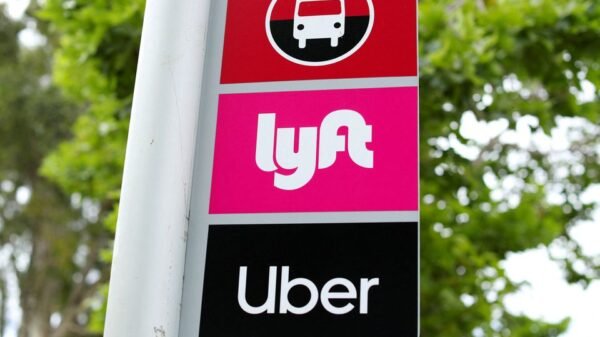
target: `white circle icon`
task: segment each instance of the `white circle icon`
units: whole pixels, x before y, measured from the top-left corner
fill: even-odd
[[[267,11],[265,22],[266,33],[269,41],[276,52],[289,61],[304,66],[325,66],[339,62],[351,56],[362,47],[367,40],[373,28],[375,16],[372,0],[272,0]]]

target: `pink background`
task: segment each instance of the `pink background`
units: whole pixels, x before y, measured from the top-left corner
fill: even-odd
[[[217,128],[210,205],[210,214],[307,212],[360,211],[413,211],[418,209],[418,89],[414,87],[403,88],[363,89],[249,94],[226,94],[219,97]],[[361,168],[351,160],[347,152],[338,152],[336,163],[328,169],[317,169],[311,181],[302,188],[292,191],[280,190],[274,186],[274,172],[263,172],[256,166],[255,157],[258,113],[276,113],[276,128],[287,127],[319,127],[325,116],[338,109],[350,109],[359,112],[373,128],[373,140],[368,146],[374,153],[374,169]]]

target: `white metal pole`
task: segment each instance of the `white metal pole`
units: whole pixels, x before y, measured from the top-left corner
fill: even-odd
[[[147,0],[125,165],[111,278],[104,337],[177,337],[178,333],[191,184],[196,131],[199,111],[208,18],[210,0]]]

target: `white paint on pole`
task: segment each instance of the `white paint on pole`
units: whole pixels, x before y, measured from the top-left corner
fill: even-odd
[[[199,109],[210,0],[148,0],[147,5],[136,82],[124,173],[105,328],[105,337],[157,336],[162,337],[177,336],[179,323],[194,151]]]

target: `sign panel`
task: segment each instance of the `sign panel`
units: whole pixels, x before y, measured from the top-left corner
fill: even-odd
[[[227,5],[227,22],[225,37],[221,83],[244,83],[293,80],[417,76],[417,31],[416,0],[329,0],[325,1],[297,0],[228,0]],[[340,23],[340,27],[336,29],[336,23]]]
[[[329,336],[334,337],[395,336],[418,337],[418,296],[419,242],[417,13],[417,0],[217,0],[212,2],[191,208],[180,337],[222,337]]]
[[[351,337],[377,336],[382,337],[417,336],[417,315],[415,309],[418,302],[417,275],[417,248],[418,236],[416,223],[409,226],[396,223],[321,224],[226,225],[210,226],[200,336],[209,337],[251,336],[272,337],[340,336]],[[398,242],[408,242],[402,246]]]
[[[221,95],[219,99],[214,167],[212,180],[210,213],[259,213],[282,212],[363,211],[416,211],[418,199],[417,126],[417,89],[410,88],[395,88],[336,90]]]

